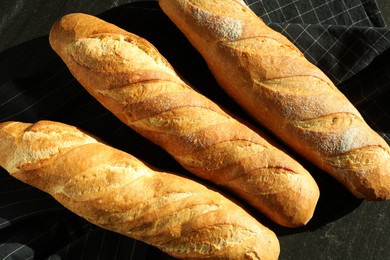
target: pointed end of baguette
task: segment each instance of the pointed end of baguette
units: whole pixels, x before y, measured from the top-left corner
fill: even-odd
[[[122,34],[121,33],[129,34],[117,26],[106,22],[94,16],[82,13],[72,13],[66,15],[62,17],[53,24],[50,31],[49,36],[49,42],[54,51],[60,56],[63,57],[62,52],[67,49],[66,46],[72,42],[78,39],[84,38],[95,34],[114,33]]]
[[[17,139],[27,129],[32,124],[9,121],[9,122],[0,123],[0,166],[6,170],[12,175],[16,169],[12,165],[11,160],[12,162],[18,144]]]
[[[280,219],[278,221],[279,224],[283,226],[293,228],[297,228],[302,227],[308,224],[313,217],[320,195],[320,191],[315,181],[310,176],[304,177],[306,176],[301,177],[301,181],[297,183],[299,186],[294,187],[288,192],[284,194],[278,194],[278,198],[274,199],[280,199],[284,202],[279,204],[284,207],[280,212],[284,213],[284,215],[279,215]]]
[[[390,200],[390,151],[386,143],[383,142],[378,145],[368,146],[352,150],[340,155],[330,157],[325,159],[324,168],[326,170],[339,181],[353,194],[358,198],[369,200]]]
[[[63,50],[62,46],[66,45],[72,38],[74,38],[76,31],[75,33],[74,25],[72,25],[74,20],[84,16],[83,14],[69,14],[62,17],[53,24],[49,33],[49,42],[52,48],[55,52],[60,55],[62,48]]]
[[[349,182],[347,182],[351,185],[347,187],[356,197],[367,200],[373,201],[390,200],[390,159],[389,159],[381,165],[373,169],[367,170],[363,172],[353,172],[348,174]]]

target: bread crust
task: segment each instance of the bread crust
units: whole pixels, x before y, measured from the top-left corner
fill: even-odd
[[[279,243],[275,234],[256,220],[242,208],[221,194],[199,183],[172,173],[168,173],[155,169],[130,155],[107,145],[75,127],[51,121],[40,121],[34,124],[15,122],[0,123],[0,145],[1,151],[0,166],[6,169],[12,176],[49,194],[67,208],[92,223],[101,227],[144,242],[154,246],[174,257],[186,259],[277,259],[279,255]]]
[[[262,125],[266,127],[287,144],[316,165],[326,171],[338,180],[357,197],[372,200],[390,199],[390,149],[385,140],[369,127],[357,110],[322,71],[308,61],[304,56],[286,37],[267,26],[243,1],[227,0],[159,0],[159,4],[168,17],[173,21],[205,59],[211,71],[222,88]]]
[[[173,156],[178,162],[191,172],[202,178],[209,180],[231,191],[273,220],[282,225],[292,227],[305,225],[313,215],[319,195],[318,187],[311,175],[298,163],[285,153],[273,146],[256,132],[237,120],[217,105],[182,81],[162,55],[147,41],[95,17],[83,14],[72,14],[64,17],[53,26],[49,37],[52,48],[58,53],[75,77],[85,89],[123,122],[142,135],[160,146]]]

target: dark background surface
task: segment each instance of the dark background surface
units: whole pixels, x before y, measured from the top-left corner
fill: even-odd
[[[0,2],[0,88],[9,88],[10,84],[15,87],[15,93],[6,92],[12,97],[17,98],[15,94],[26,88],[25,95],[33,100],[44,100],[43,105],[34,106],[34,110],[25,110],[23,105],[6,111],[0,109],[0,121],[15,119],[31,122],[45,118],[76,125],[101,137],[115,147],[122,149],[159,167],[174,171],[183,171],[169,156],[125,127],[79,88],[56,55],[51,50],[48,44],[47,37],[51,24],[65,13],[82,12],[97,15],[145,37],[158,47],[189,81],[196,86],[204,86],[214,84],[202,60],[157,7],[154,3],[132,6],[128,11],[124,4],[134,2],[129,0],[71,1],[8,0]],[[169,258],[157,250],[142,244],[90,226],[62,208],[45,195],[18,182],[7,178],[5,171],[0,171],[0,220],[0,256],[5,257],[1,252],[5,247],[1,244],[28,244],[29,251],[35,251],[35,258],[39,259],[51,255],[51,259],[98,259],[141,259],[156,259]],[[280,239],[281,247],[281,259],[390,259],[390,220],[390,202],[371,202],[359,200],[353,197],[337,183],[307,162],[302,162],[314,174],[321,190],[321,198],[312,221],[305,228],[289,229],[278,227],[254,213],[260,220],[274,230]],[[28,205],[37,212],[42,206],[43,201],[52,208],[43,210],[41,214],[37,213],[26,221],[7,221],[12,219],[12,213],[2,210],[2,202],[9,201],[14,194],[7,194],[7,189],[23,190],[27,197],[32,195],[38,203]],[[48,228],[50,222],[60,223],[55,230],[46,234],[47,238],[32,240],[16,234],[23,234],[23,230],[39,234],[39,230]],[[233,104],[220,92],[216,90],[209,95],[217,101],[223,103],[239,115],[241,110]],[[385,19],[389,25],[390,3],[386,0],[377,0]],[[190,64],[176,56],[184,52],[192,59]],[[70,100],[65,107],[60,105],[57,100]],[[93,247],[94,243],[101,246],[98,255]],[[174,48],[169,37],[176,40]],[[48,224],[43,224],[42,219],[48,219]],[[67,239],[57,238],[66,234]],[[31,92],[28,86],[35,86]],[[115,257],[109,255],[115,251]]]

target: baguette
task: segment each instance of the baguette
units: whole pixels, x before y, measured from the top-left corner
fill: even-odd
[[[279,254],[279,243],[275,234],[257,221],[239,206],[219,193],[214,191],[199,183],[184,177],[154,169],[132,156],[105,144],[75,127],[60,123],[48,121],[40,121],[34,124],[15,122],[0,123],[0,165],[8,171],[12,176],[49,194],[68,209],[98,226],[147,243],[174,257],[188,259],[277,259]]]
[[[286,37],[267,26],[243,1],[227,0],[159,0],[159,4],[168,17],[172,20],[204,58],[220,86],[255,119],[303,156],[333,176],[358,198],[374,200],[390,199],[390,149],[386,141],[369,127],[357,110],[322,71],[307,60],[304,56]]]
[[[280,225],[291,227],[302,226],[312,218],[319,195],[318,187],[311,175],[298,163],[285,153],[273,146],[256,132],[232,117],[214,103],[193,89],[181,80],[172,67],[156,49],[146,40],[95,17],[83,14],[69,14],[53,25],[49,37],[51,46],[63,60],[71,72],[86,90],[122,121],[140,134],[163,148],[170,154],[185,168],[199,177],[206,179],[231,191]]]

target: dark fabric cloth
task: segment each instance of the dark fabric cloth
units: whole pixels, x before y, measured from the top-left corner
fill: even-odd
[[[390,112],[388,103],[390,92],[390,71],[388,61],[390,57],[390,33],[374,0],[271,0],[249,1],[248,5],[269,25],[286,36],[303,51],[307,58],[323,70],[358,108],[369,124],[390,143]],[[171,171],[179,172],[183,170],[170,156],[129,129],[120,122],[84,91],[73,78],[58,57],[51,51],[46,36],[17,46],[0,54],[0,122],[14,120],[29,122],[46,119],[75,125],[103,138],[108,143],[156,166]],[[96,227],[64,208],[48,195],[11,177],[1,168],[0,173],[0,259],[171,259],[158,250],[143,243]],[[214,83],[202,59],[162,12],[155,1],[120,6],[101,14],[100,16],[151,41],[182,75],[197,88],[238,114],[240,109],[217,89],[211,91],[206,88]]]

